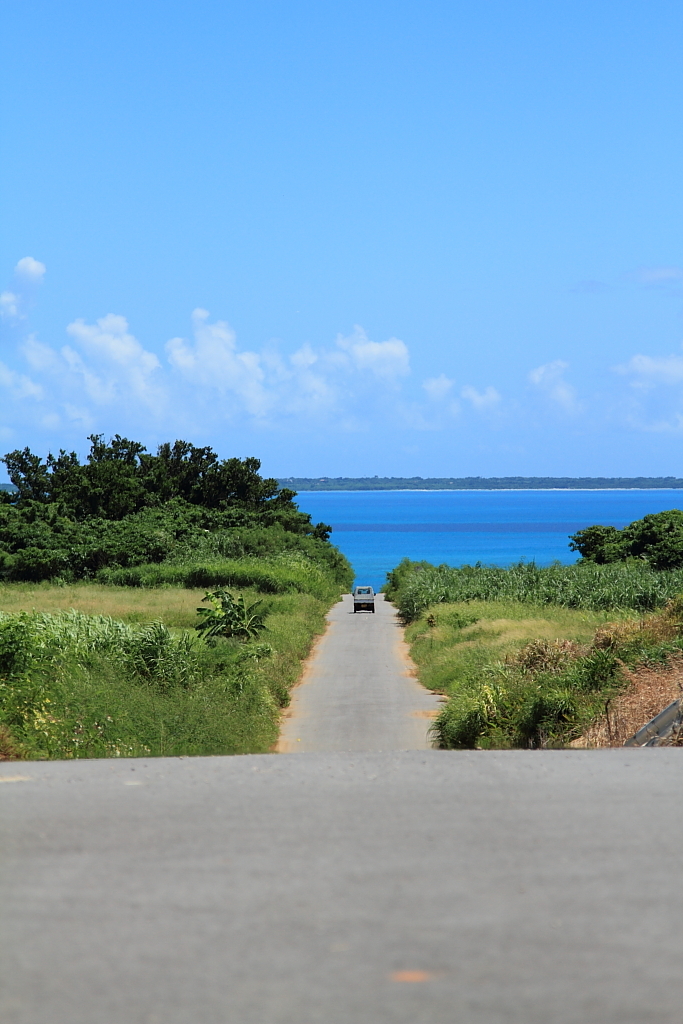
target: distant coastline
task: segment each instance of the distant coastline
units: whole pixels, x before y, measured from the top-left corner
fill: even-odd
[[[602,477],[573,478],[569,477],[510,477],[422,478],[374,477],[352,478],[300,478],[293,477],[278,479],[279,486],[298,491],[367,491],[390,490],[620,490],[683,489],[683,478],[665,477],[606,478]]]
[[[350,478],[292,478],[278,478],[279,486],[298,491],[363,491],[396,490],[434,491],[477,490],[624,490],[683,489],[683,478],[668,477],[602,478],[503,477],[499,478],[470,477],[464,478],[406,478],[384,477]],[[0,483],[0,490],[13,492],[17,489],[10,483]]]

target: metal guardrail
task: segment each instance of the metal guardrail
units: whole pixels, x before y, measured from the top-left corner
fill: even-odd
[[[683,711],[682,698],[673,702],[636,732],[637,733],[623,744],[627,747],[635,747],[656,746],[670,734],[675,726],[680,725],[683,721]]]

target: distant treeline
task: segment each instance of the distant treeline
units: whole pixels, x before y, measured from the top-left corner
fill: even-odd
[[[406,490],[488,490],[541,489],[590,490],[613,489],[674,489],[683,488],[683,479],[672,477],[597,478],[543,477],[504,477],[426,478],[377,477],[358,478],[283,478],[278,481],[278,485],[299,491]]]

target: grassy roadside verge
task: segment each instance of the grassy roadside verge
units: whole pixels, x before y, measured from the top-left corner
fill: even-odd
[[[442,748],[562,747],[569,745],[617,745],[653,716],[646,711],[679,687],[683,671],[683,569],[658,570],[635,560],[613,564],[581,563],[540,568],[524,562],[506,569],[479,565],[456,568],[404,560],[389,574],[385,593],[398,606],[423,684],[450,697],[433,726],[435,739]]]
[[[322,576],[311,581],[313,593],[244,591],[247,601],[261,599],[267,626],[256,642],[244,643],[225,639],[209,645],[193,631],[204,590],[164,586],[158,589],[92,584],[4,584],[0,592],[0,757],[51,758],[225,754],[269,751],[277,737],[279,716],[314,639],[325,627],[325,614],[343,587]]]
[[[631,699],[647,680],[661,687],[662,673],[669,681],[683,655],[683,602],[674,598],[663,610],[640,619],[632,612],[587,612],[547,605],[531,606],[522,602],[477,601],[432,605],[405,631],[423,685],[443,692],[450,698],[435,723],[434,734],[441,748],[531,748],[618,744],[627,736],[607,737],[611,727],[609,709]],[[595,742],[596,724],[606,735]]]
[[[565,692],[554,671],[588,646],[598,629],[614,618],[614,613],[580,611],[546,605],[536,606],[514,601],[475,601],[433,605],[425,610],[421,616],[407,627],[406,636],[423,685],[444,693],[450,698],[435,723],[434,734],[441,748],[499,748],[541,746],[555,741],[565,725],[576,726],[592,713],[585,700],[579,702]],[[534,656],[539,667],[550,670],[542,680],[532,669]]]

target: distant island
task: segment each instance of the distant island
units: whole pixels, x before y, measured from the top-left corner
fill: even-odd
[[[653,477],[615,478],[523,477],[409,478],[392,477],[334,478],[303,478],[292,477],[278,479],[278,486],[298,491],[430,490],[517,490],[552,489],[573,490],[632,489],[683,489],[683,478],[667,477]],[[0,483],[0,490],[13,492],[17,489],[11,483]]]
[[[673,477],[597,478],[545,477],[508,477],[422,478],[377,477],[349,478],[344,477],[332,478],[279,478],[278,486],[300,491],[431,490],[482,490],[551,489],[574,490],[633,489],[683,489],[683,479]]]

